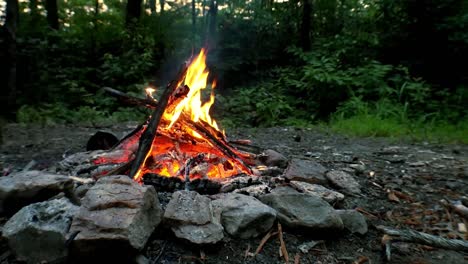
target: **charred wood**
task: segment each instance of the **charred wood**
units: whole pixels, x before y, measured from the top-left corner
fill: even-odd
[[[178,83],[177,81],[172,81],[161,96],[158,105],[155,109],[145,130],[140,138],[139,145],[138,149],[135,156],[135,159],[130,170],[130,176],[133,178],[144,163],[146,159],[147,155],[150,150],[157,132],[157,129],[163,115],[171,97],[177,87]],[[187,65],[184,65],[178,76],[177,80],[183,80],[185,77],[187,69]]]

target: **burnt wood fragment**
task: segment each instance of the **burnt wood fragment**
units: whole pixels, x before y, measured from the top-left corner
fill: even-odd
[[[185,64],[182,69],[178,75],[176,81],[172,81],[168,86],[161,96],[158,105],[155,109],[145,130],[140,138],[138,150],[137,150],[134,161],[130,170],[130,177],[134,178],[139,169],[144,165],[147,155],[150,150],[157,132],[157,129],[161,120],[161,118],[168,104],[171,97],[178,85],[178,81],[184,79],[187,71],[187,67]]]
[[[188,190],[195,191],[201,194],[214,194],[218,193],[221,188],[222,184],[219,182],[208,179],[204,179],[198,178],[186,183],[181,178],[177,177],[169,177],[160,175],[153,173],[146,173],[143,177],[143,183],[147,185],[152,185],[159,192],[172,192],[185,189],[186,186]]]

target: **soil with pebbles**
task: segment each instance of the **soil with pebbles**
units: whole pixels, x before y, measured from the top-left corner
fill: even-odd
[[[292,264],[297,255],[300,263],[351,263],[368,259],[373,263],[383,263],[381,244],[382,233],[374,228],[378,225],[382,225],[399,228],[406,227],[450,238],[468,239],[468,235],[462,226],[467,224],[462,218],[446,210],[438,203],[442,198],[454,201],[463,199],[468,193],[468,145],[437,144],[423,142],[417,143],[381,138],[352,138],[327,132],[322,130],[277,127],[229,130],[227,135],[234,139],[248,139],[260,147],[274,149],[290,158],[302,158],[313,159],[329,169],[341,169],[353,174],[361,186],[362,195],[354,197],[347,195],[340,207],[347,209],[358,208],[366,214],[370,231],[363,236],[349,234],[337,237],[321,238],[326,240],[304,254],[298,249],[301,244],[318,238],[284,230],[284,239]],[[31,125],[9,124],[3,128],[3,142],[0,148],[0,167],[2,174],[21,169],[31,161],[35,161],[34,169],[44,169],[53,165],[67,155],[85,150],[87,140],[98,130],[110,131],[119,137],[123,136],[135,127],[134,122],[102,127],[92,125],[67,126],[61,125],[44,127]],[[215,246],[199,247],[184,243],[172,237],[167,230],[158,229],[150,239],[143,254],[153,263],[285,263],[279,255],[280,242],[277,236],[271,237],[257,256],[252,256],[262,238],[243,240],[229,238]],[[466,253],[431,248],[415,244],[395,243],[392,247],[392,263],[468,263],[468,257]],[[0,263],[16,263],[4,239],[0,239]],[[7,219],[0,219],[0,225]]]

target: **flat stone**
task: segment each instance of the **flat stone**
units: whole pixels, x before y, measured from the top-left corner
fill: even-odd
[[[347,173],[343,171],[338,170],[335,170],[327,172],[326,177],[333,185],[339,188],[345,192],[349,194],[358,195],[356,194],[361,194],[361,190],[360,185],[354,178],[354,177]]]
[[[161,210],[156,192],[152,186],[141,186],[127,176],[106,176],[98,180],[95,185],[90,188],[82,200],[82,204],[76,217],[74,218],[70,232],[79,232],[73,242],[73,248],[78,257],[90,257],[101,254],[101,255],[110,254],[114,257],[120,253],[129,255],[132,252],[142,250],[149,237],[161,220]]]
[[[211,200],[204,196],[200,195],[196,192],[192,191],[176,191],[173,195],[168,205],[164,214],[164,221],[171,222],[176,222],[182,224],[190,224],[201,225],[209,223],[212,219],[211,204]]]
[[[320,185],[303,182],[295,181],[291,181],[290,183],[292,187],[301,192],[312,195],[317,196],[321,198],[332,205],[338,202],[343,200],[345,196],[342,194],[333,190],[331,190],[327,188]]]
[[[307,182],[310,183],[317,183],[321,184],[326,183],[325,173],[327,169],[319,163],[315,161],[310,160],[298,159],[292,159],[284,173],[284,177],[290,180]]]
[[[67,194],[71,194],[73,190],[73,181],[67,176],[60,175],[39,171],[29,171],[25,172],[21,172],[13,173],[8,176],[0,177],[0,214],[6,214],[11,215],[13,214],[23,207],[29,204],[44,201],[62,192]]]
[[[195,244],[214,244],[220,241],[224,238],[223,229],[222,225],[218,223],[213,223],[212,222],[202,225],[184,225],[176,226],[172,227],[173,233],[174,231],[175,236],[189,241]]]
[[[272,227],[276,217],[276,211],[270,207],[265,205],[257,199],[253,197],[240,194],[227,194],[212,202],[215,212],[219,210],[221,222],[226,232],[232,236],[241,238],[243,239],[252,238],[264,233]]]
[[[67,237],[67,232],[73,217],[79,208],[74,205],[66,198],[62,198],[43,202],[31,204],[23,208],[10,218],[8,222],[4,225],[3,234],[8,240],[9,245],[18,259],[30,263],[40,263],[44,262],[51,263],[60,263],[64,262],[68,254],[68,250],[65,244]]]
[[[263,154],[260,159],[266,166],[270,166],[274,167],[275,166],[281,168],[286,168],[288,164],[288,159],[283,155],[274,150],[268,149],[269,150],[265,150],[262,154]]]
[[[184,191],[176,191],[167,205],[164,215],[164,223],[170,226],[176,237],[183,239],[195,244],[215,244],[224,238],[223,228],[218,219],[215,218],[210,199],[193,191]]]
[[[331,205],[319,197],[312,195],[298,192],[290,187],[282,187],[271,190],[273,191],[269,194],[263,195],[259,199],[264,203],[277,211],[277,217],[280,223],[287,227],[298,230],[305,231],[320,232],[337,231],[343,229],[343,223],[341,219],[337,214]]]
[[[270,192],[271,191],[271,187],[266,184],[261,184],[259,185],[254,185],[239,189],[234,190],[232,193],[236,193],[250,195],[248,196],[258,197],[261,195],[263,195]]]
[[[345,230],[346,230],[352,233],[357,233],[362,235],[366,234],[368,230],[368,226],[366,220],[366,219],[362,214],[355,210],[336,210],[337,213],[340,217],[343,222]]]

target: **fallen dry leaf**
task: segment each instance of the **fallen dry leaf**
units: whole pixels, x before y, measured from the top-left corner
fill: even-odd
[[[352,263],[355,264],[361,264],[365,263],[369,261],[369,258],[365,256],[359,256],[357,260]]]
[[[399,203],[400,201],[400,200],[395,194],[395,192],[390,190],[389,192],[388,190],[388,198],[390,201]]]

